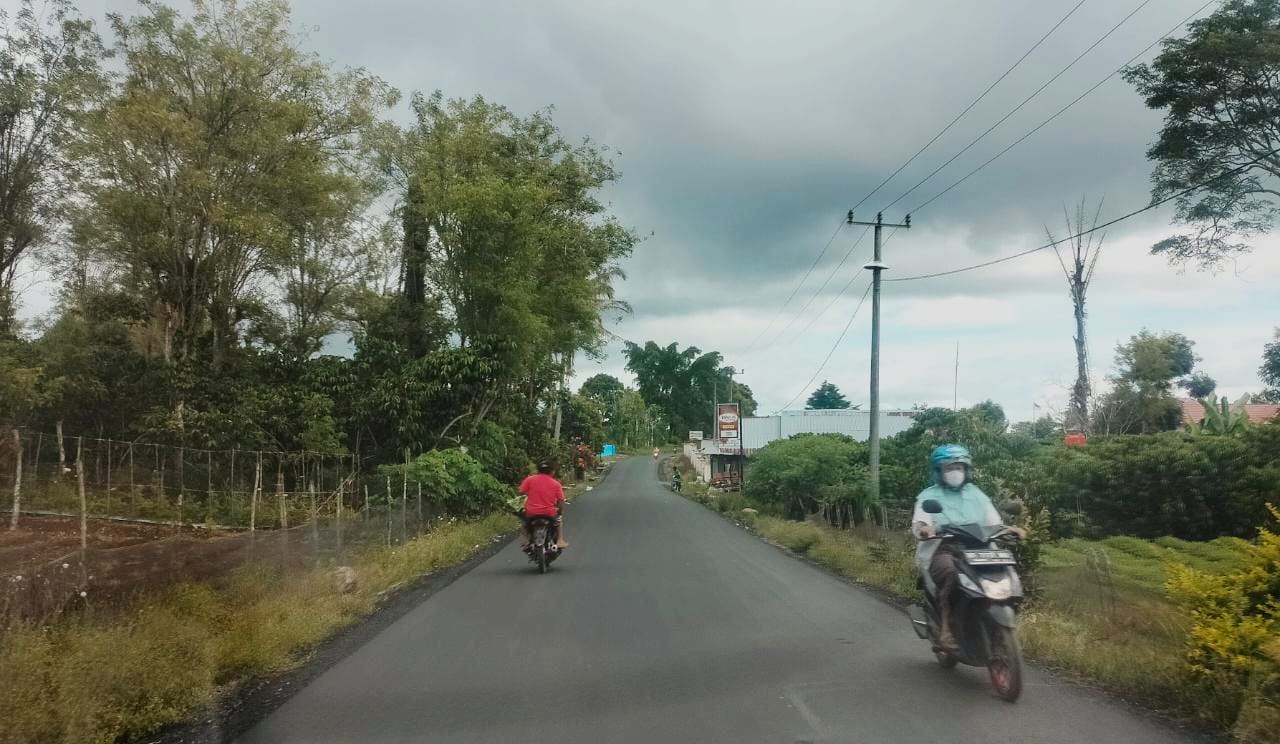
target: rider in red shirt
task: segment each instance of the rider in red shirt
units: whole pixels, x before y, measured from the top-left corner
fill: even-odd
[[[563,549],[568,547],[568,543],[564,540],[563,522],[561,507],[565,500],[563,488],[553,475],[554,469],[550,462],[539,462],[536,474],[528,476],[520,485],[519,492],[526,495],[525,514],[526,518],[535,516],[554,517],[556,525],[557,547]],[[526,522],[524,532],[526,545],[530,537]]]

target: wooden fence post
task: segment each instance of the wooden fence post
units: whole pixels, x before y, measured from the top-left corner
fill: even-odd
[[[130,442],[128,451],[129,467],[129,480],[130,508],[136,515],[136,501],[134,471],[134,451],[133,442]]]
[[[213,511],[214,494],[213,485],[213,465],[212,450],[207,450],[207,469],[208,467],[207,480],[206,515],[206,522],[211,530],[214,524]]]
[[[281,530],[288,530],[288,519],[286,502],[285,485],[282,466],[282,459],[278,454],[278,461],[277,484],[276,488],[278,496],[280,517],[280,526]]]
[[[106,462],[107,466],[106,473],[106,515],[111,516],[112,465],[112,459],[111,440],[107,439],[107,445]]]
[[[83,437],[77,437],[77,460],[76,465],[80,506],[80,542],[82,552],[87,548],[87,502],[83,456]]]
[[[22,470],[23,462],[23,450],[21,436],[19,429],[15,427],[12,431],[15,445],[15,470],[13,490],[13,509],[10,522],[10,531],[14,531],[18,528],[21,503]]]
[[[391,479],[389,475],[386,478],[386,499],[387,503],[386,510],[386,521],[387,525],[386,534],[386,540],[387,546],[391,546],[391,535],[392,531],[391,524],[391,497]]]
[[[177,527],[180,532],[183,520],[185,493],[185,448],[179,446],[178,451],[178,462],[179,490],[177,505]]]
[[[308,482],[310,516],[312,537],[315,548],[318,554],[319,548],[319,540],[318,513],[316,491],[316,484],[314,478]]]
[[[262,465],[261,452],[259,452],[257,459],[254,488],[251,496],[250,515],[250,524],[249,528],[251,533],[255,532],[256,528],[256,515],[259,495],[261,487],[262,477]]]

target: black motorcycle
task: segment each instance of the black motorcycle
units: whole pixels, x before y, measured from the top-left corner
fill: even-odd
[[[945,668],[952,668],[958,663],[987,667],[992,684],[998,696],[1009,702],[1017,701],[1022,691],[1022,659],[1016,629],[1016,608],[1023,595],[1022,585],[1016,570],[1016,556],[1001,543],[1017,539],[1017,534],[1003,526],[951,525],[938,530],[939,550],[952,550],[959,559],[955,562],[959,570],[958,584],[951,608],[952,632],[958,647],[954,652],[943,649],[939,641],[941,622],[936,598],[926,588],[924,607],[917,605],[908,608],[913,627],[919,637],[931,641],[936,660]],[[941,505],[931,498],[922,505],[924,512],[932,514],[942,513]]]
[[[558,557],[562,551],[557,545],[558,529],[555,518],[546,516],[531,516],[525,518],[531,541],[523,548],[532,563],[536,564],[540,573],[546,573],[550,564]]]
[[[682,488],[682,481],[679,477],[674,477],[671,481],[670,489],[675,493],[680,493]]]

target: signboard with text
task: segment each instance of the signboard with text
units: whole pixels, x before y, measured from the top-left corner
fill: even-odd
[[[735,403],[719,403],[716,408],[716,417],[717,437],[724,443],[727,439],[735,445],[740,439],[740,428],[739,405]]]
[[[702,441],[704,437],[702,431],[690,431],[688,437],[689,441],[695,442]]]

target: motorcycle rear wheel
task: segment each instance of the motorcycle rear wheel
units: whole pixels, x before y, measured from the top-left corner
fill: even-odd
[[[994,626],[991,635],[991,653],[988,665],[989,676],[997,696],[1009,703],[1017,701],[1022,691],[1022,662],[1020,648],[1016,634],[1013,630],[1002,626]]]

